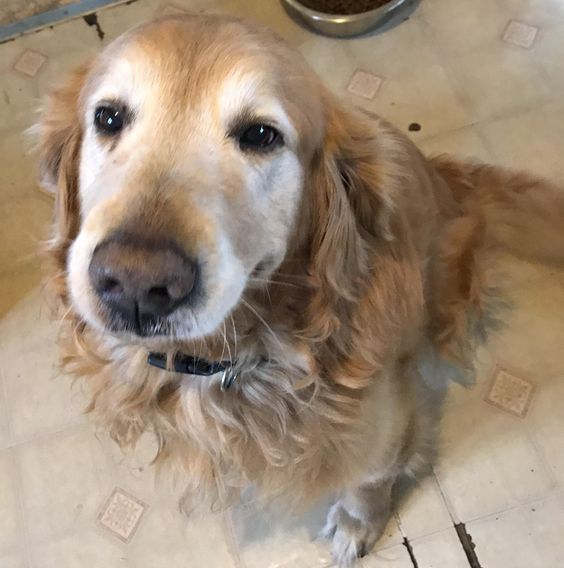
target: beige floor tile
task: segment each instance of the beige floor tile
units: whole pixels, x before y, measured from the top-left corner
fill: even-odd
[[[401,501],[398,512],[403,533],[411,540],[446,529],[452,526],[451,518],[434,476],[428,476],[419,484]]]
[[[553,20],[558,23],[552,27],[546,27],[541,30],[540,35],[532,54],[540,68],[543,69],[547,77],[547,82],[557,99],[564,90],[564,43],[562,39],[564,32],[564,16],[563,18]],[[562,7],[562,2],[558,4]]]
[[[11,436],[7,412],[7,404],[5,394],[5,388],[1,365],[0,368],[0,450],[3,450],[7,448],[11,445]]]
[[[39,263],[35,261],[30,261],[21,272],[5,274],[4,276],[0,275],[0,317],[2,317],[13,309],[39,286],[44,276]]]
[[[57,367],[57,349],[56,344],[57,324],[49,322],[47,311],[41,292],[37,291],[9,313],[9,316],[0,323],[0,353],[7,400],[8,414],[14,442],[21,442],[43,433],[59,430],[68,425],[86,421],[83,412],[86,405],[86,400],[81,391],[81,383],[71,387],[71,380],[61,374]]]
[[[564,501],[564,497],[560,495],[541,502],[534,503],[467,524],[467,529],[476,546],[476,551],[482,566],[493,567],[530,568],[556,568],[564,565]]]
[[[354,59],[347,49],[346,43],[342,40],[317,36],[313,36],[301,44],[298,49],[306,59],[311,67],[321,76],[325,84],[329,87],[337,94],[343,94],[351,78],[356,70]]]
[[[98,533],[93,529],[64,535],[35,546],[31,550],[31,555],[34,568],[86,568],[125,568],[129,566],[127,559],[128,553],[125,548]]]
[[[544,458],[551,468],[552,474],[564,489],[564,414],[562,410],[564,406],[564,374],[560,377],[544,383],[536,394],[534,403],[527,417],[527,422],[533,439],[542,452]]]
[[[171,0],[168,2],[165,0],[164,5],[170,5],[191,13],[197,14],[204,13],[208,14],[243,15],[245,11],[248,16],[252,16],[258,9],[250,6],[250,2],[238,0]],[[278,13],[276,3],[266,2],[261,7],[265,13]]]
[[[556,107],[542,108],[541,104],[534,109],[503,119],[484,123],[478,127],[492,153],[495,163],[520,169],[524,168],[538,175],[561,181],[564,179],[564,165],[562,158],[561,145],[564,138],[564,109]]]
[[[463,56],[451,59],[448,64],[448,75],[455,86],[469,113],[475,122],[507,116],[515,113],[522,112],[541,106],[553,96],[548,85],[545,73],[543,73],[530,51],[505,44],[500,39],[498,43]]]
[[[224,1],[222,4],[222,11],[225,11],[223,4],[227,5],[227,13],[234,13],[238,16],[250,18],[260,23],[269,27],[288,41],[295,46],[299,46],[315,35],[304,26],[290,18],[283,8],[281,2],[273,1],[273,2],[261,0],[238,0],[238,2],[231,2],[231,0]]]
[[[31,541],[34,545],[42,547],[49,542],[66,541],[68,534],[85,530],[94,525],[98,513],[114,486],[112,468],[92,428],[88,427],[82,427],[45,437],[18,448],[17,453],[21,474],[23,503]]]
[[[397,545],[386,549],[372,552],[359,563],[359,568],[413,568],[413,564],[409,556],[409,554],[405,546],[401,545]]]
[[[415,558],[417,559],[418,568],[468,568],[468,561],[456,533],[454,527],[424,538],[415,540],[411,542]]]
[[[427,36],[428,30],[426,25],[416,13],[410,19],[397,26],[382,33],[372,34],[348,40],[345,45],[356,62],[357,67],[386,78],[402,76],[419,68],[427,68],[440,62],[438,55]]]
[[[5,555],[0,554],[0,565],[3,568],[29,568],[25,555],[22,553],[9,553]]]
[[[560,0],[497,0],[499,6],[503,13],[507,15],[513,19],[528,23],[532,25],[546,27],[553,27],[564,20],[564,6]]]
[[[21,272],[27,269],[31,262],[39,262],[39,251],[42,247],[42,243],[48,235],[51,218],[52,205],[38,191],[34,194],[21,196],[9,201],[4,209],[0,214],[0,241],[3,245],[0,251],[0,274],[4,275]]]
[[[31,150],[31,139],[27,139],[23,129],[32,123],[35,118],[31,118],[28,124],[18,126],[8,131],[4,131],[0,139],[0,154],[2,158],[2,194],[5,202],[0,210],[0,215],[5,216],[10,212],[13,201],[27,197],[34,196],[37,185],[37,165]],[[52,208],[52,200],[44,199],[45,204]],[[27,223],[34,222],[31,218]],[[6,268],[0,265],[0,269]]]
[[[17,471],[15,466],[12,451],[2,451],[0,455],[0,560],[4,554],[16,552],[23,540],[18,499],[18,492],[16,482]]]
[[[136,25],[152,19],[157,16],[168,2],[151,0],[139,0],[129,5],[124,5],[98,12],[98,21],[105,34],[102,44],[107,45],[119,35]],[[174,0],[171,0],[170,4],[175,4]]]
[[[447,409],[442,426],[441,452],[436,469],[440,484],[454,510],[456,517],[463,522],[525,503],[546,494],[553,486],[550,475],[530,439],[522,420],[492,407],[480,400],[465,407],[461,405]]]
[[[141,437],[135,448],[123,450],[102,431],[98,436],[102,442],[116,470],[116,485],[131,493],[151,506],[166,502],[170,504],[171,508],[176,508],[182,492],[182,486],[176,486],[171,476],[167,475],[167,470],[163,471],[161,475],[157,474],[157,468],[151,463],[156,454],[157,445],[153,436],[147,433]]]
[[[106,45],[119,35],[137,25],[165,15],[188,13],[221,13],[235,15],[243,15],[244,10],[238,0],[139,0],[137,2],[116,7],[111,9],[103,10],[98,13],[98,21],[105,34],[102,44]]]
[[[12,274],[29,273],[32,267],[38,268],[40,263],[38,256],[42,241],[48,237],[53,207],[53,201],[37,191],[36,174],[36,165],[33,158],[29,154],[29,147],[26,143],[21,129],[17,128],[6,132],[0,138],[0,154],[2,158],[2,191],[3,204],[0,210],[0,269],[0,277]],[[9,286],[9,279],[3,283]]]
[[[167,568],[180,568],[205,566],[227,568],[235,568],[235,562],[228,537],[224,527],[222,515],[193,516],[195,518],[187,518],[171,507],[151,509],[143,520],[131,545],[130,557],[135,568],[153,568],[166,565]]]
[[[34,82],[38,90],[37,94],[43,97],[46,93],[48,88],[54,84],[60,83],[71,69],[87,60],[100,49],[101,44],[94,28],[86,24],[82,18],[77,18],[51,28],[45,28],[35,33],[23,36],[15,41],[0,45],[0,69],[5,69],[10,61],[10,68],[26,49],[38,52],[46,56],[46,60],[34,79],[21,76],[28,80]],[[40,100],[35,100],[30,102],[37,106]]]
[[[40,91],[37,82],[29,78],[11,71],[4,71],[0,76],[1,93],[0,94],[0,132],[5,133],[14,130],[20,132],[33,124],[36,115],[35,112],[40,100]],[[0,60],[5,55],[2,50],[4,44],[0,46]],[[6,160],[6,164],[9,166],[10,162]],[[18,150],[20,146],[15,146]]]
[[[473,383],[467,386],[456,383],[449,384],[448,392],[444,402],[445,411],[450,411],[451,408],[460,405],[465,407],[477,401],[481,402],[486,394],[487,388],[487,381],[490,374],[485,374],[478,373],[475,378]]]
[[[19,58],[28,46],[23,36],[17,40],[5,42],[0,45],[0,72],[4,73],[8,71],[13,73],[13,68]]]
[[[24,46],[28,49],[37,50],[45,55],[50,59],[55,59],[59,56],[63,55],[67,55],[69,51],[80,52],[91,49],[96,50],[99,46],[99,39],[94,28],[86,24],[82,18],[77,18],[65,22],[61,25],[45,28],[35,33],[21,37],[16,41],[19,45]]]
[[[501,35],[507,23],[509,17],[502,12],[497,3],[490,0],[475,0],[471,2],[464,0],[450,0],[446,3],[442,0],[424,0],[419,8],[422,19],[427,22],[430,30],[430,37],[434,38],[438,51],[445,56],[454,56],[469,53],[496,42]]]
[[[373,101],[365,101],[359,97],[347,96],[348,100],[372,110],[393,123],[403,131],[407,133],[410,124],[415,123],[420,124],[420,130],[416,132],[409,132],[413,140],[418,140],[463,127],[471,123],[473,119],[471,115],[467,113],[447,76],[444,69],[440,65],[436,64],[429,67],[417,68],[392,78],[383,77],[383,83]]]
[[[483,140],[473,125],[463,128],[442,134],[419,141],[418,145],[424,152],[427,156],[434,156],[445,153],[462,158],[490,162],[491,158],[490,152],[486,147]]]
[[[24,349],[26,345],[30,348],[34,348],[38,345],[49,343],[54,344],[56,337],[54,323],[49,306],[51,302],[42,287],[36,286],[8,311],[0,321],[0,350],[7,355],[12,355]]]

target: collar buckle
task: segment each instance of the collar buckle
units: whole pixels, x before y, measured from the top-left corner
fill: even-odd
[[[238,373],[234,370],[232,364],[224,369],[223,374],[221,379],[220,388],[222,392],[227,391],[232,385],[238,377]]]

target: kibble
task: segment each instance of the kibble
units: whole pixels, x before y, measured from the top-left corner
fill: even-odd
[[[390,2],[392,0],[297,0],[302,4],[308,8],[321,12],[329,14],[335,14],[346,15],[357,14],[369,11],[382,6]]]

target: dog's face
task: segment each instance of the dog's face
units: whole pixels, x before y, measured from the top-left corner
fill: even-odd
[[[316,80],[303,63],[279,41],[236,22],[224,22],[214,19],[186,18],[165,20],[134,31],[109,47],[88,71],[77,90],[76,113],[80,134],[76,150],[77,174],[75,203],[76,229],[67,257],[67,285],[72,306],[82,319],[98,329],[125,336],[195,338],[213,333],[240,301],[245,288],[265,282],[286,256],[304,192],[304,173],[321,138],[322,120]]]

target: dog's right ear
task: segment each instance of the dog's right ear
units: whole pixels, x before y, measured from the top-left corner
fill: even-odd
[[[67,247],[77,234],[79,224],[78,189],[78,178],[79,158],[82,135],[82,129],[78,106],[79,96],[91,65],[84,65],[75,71],[61,87],[57,88],[49,95],[43,108],[39,122],[33,129],[36,136],[36,142],[38,150],[40,183],[47,189],[56,195],[55,223],[53,244],[63,248]]]

